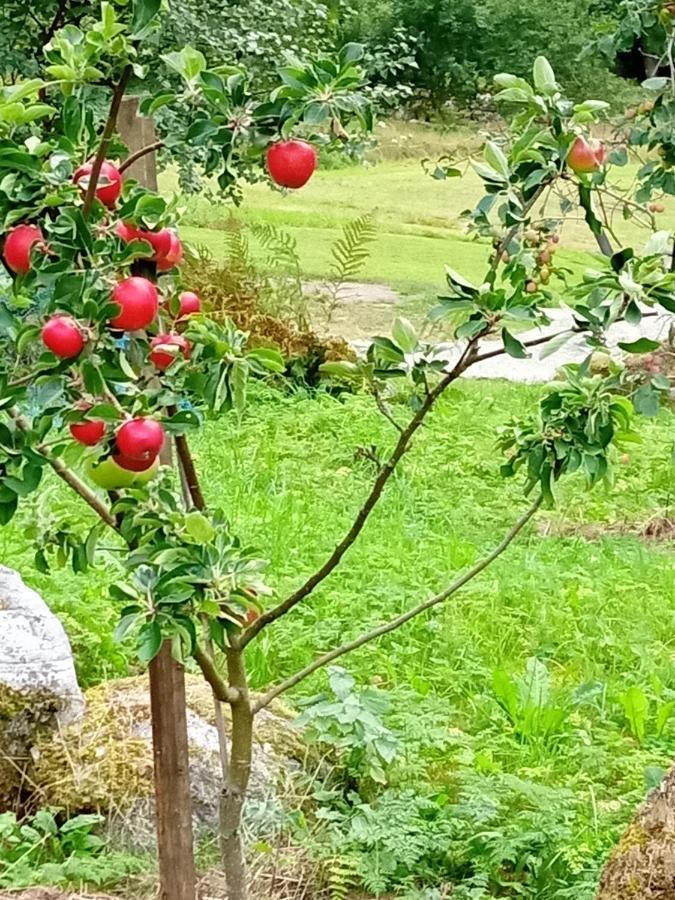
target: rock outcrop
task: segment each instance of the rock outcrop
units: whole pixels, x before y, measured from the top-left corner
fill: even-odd
[[[39,736],[77,721],[84,711],[84,699],[77,682],[70,645],[62,626],[39,595],[25,584],[18,573],[0,565],[0,801],[6,800],[21,782],[26,767],[30,765],[32,751]]]

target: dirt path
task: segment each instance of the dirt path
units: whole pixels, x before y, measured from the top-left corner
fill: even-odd
[[[339,303],[331,320],[330,332],[348,339],[359,353],[364,354],[370,342],[369,336],[377,333],[388,334],[402,297],[386,284],[370,283],[352,283],[342,289]],[[550,381],[561,367],[568,363],[582,361],[589,352],[582,335],[572,338],[553,354],[541,359],[542,347],[532,348],[529,359],[516,360],[506,354],[474,365],[466,374],[471,378],[500,378],[516,382],[533,383]],[[620,323],[608,330],[608,345],[611,351],[616,351],[619,342],[630,342],[642,337],[657,339],[666,337],[674,317],[664,314],[664,316],[645,318],[638,327]],[[518,338],[525,342],[572,328],[574,319],[569,311],[561,309],[548,309],[551,326],[519,333]],[[308,293],[321,293],[322,283],[313,282],[307,285]],[[485,350],[496,349],[502,346],[501,341],[485,342]]]

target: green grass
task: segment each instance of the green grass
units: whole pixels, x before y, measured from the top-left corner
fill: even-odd
[[[670,507],[675,491],[671,453],[674,417],[667,412],[640,425],[642,441],[629,465],[620,466],[615,490],[588,492],[576,477],[560,492],[558,508],[542,515],[495,565],[447,604],[343,660],[362,685],[376,679],[394,698],[393,724],[410,737],[398,779],[414,778],[418,790],[448,790],[462,771],[477,777],[515,774],[540,784],[571,789],[577,799],[572,842],[564,851],[579,854],[589,881],[576,897],[587,900],[599,864],[643,794],[646,767],[667,764],[675,737],[675,724],[657,738],[653,722],[656,699],[675,697],[672,591],[675,575],[672,545],[651,543],[608,527],[624,522],[629,532]],[[494,545],[526,505],[520,482],[503,482],[493,444],[497,425],[533,407],[541,389],[496,382],[466,382],[450,390],[401,466],[359,541],[349,552],[342,567],[289,617],[267,632],[248,654],[255,689],[290,673],[326,649],[403,610],[444,586]],[[269,580],[281,597],[324,561],[351,522],[373,479],[372,465],[354,455],[360,446],[391,444],[391,429],[365,397],[283,396],[263,390],[239,425],[233,419],[207,427],[194,445],[209,503],[223,506],[241,538],[270,559]],[[116,613],[103,597],[109,571],[90,576],[36,575],[17,522],[1,532],[3,560],[18,568],[62,616],[75,644],[79,665],[92,679],[120,671],[119,657],[111,648],[108,634]],[[518,676],[532,656],[545,661],[569,714],[563,730],[552,739],[519,740],[494,698],[491,675],[499,666]],[[620,702],[621,694],[636,684],[654,701],[645,743],[641,747],[629,733]],[[602,536],[592,541],[573,531],[560,537],[559,525],[597,524]],[[322,674],[303,683],[294,696],[309,695],[325,682]],[[572,698],[581,685],[596,692],[594,702],[579,706]],[[542,524],[551,524],[551,536],[542,535]]]
[[[232,215],[242,222],[275,224],[287,230],[296,240],[304,274],[309,278],[325,276],[329,268],[331,247],[345,224],[363,213],[374,214],[378,232],[370,258],[363,271],[363,280],[384,282],[409,295],[421,292],[433,295],[443,288],[444,265],[449,264],[469,278],[480,281],[485,273],[488,248],[467,238],[461,213],[474,207],[483,194],[482,182],[468,165],[465,177],[436,182],[423,169],[421,158],[435,159],[447,153],[462,159],[479,154],[480,136],[467,131],[444,131],[419,125],[388,124],[380,131],[381,149],[374,152],[370,165],[319,170],[310,183],[300,191],[281,193],[259,184],[246,188],[241,209],[201,198],[189,198],[183,233],[189,241],[205,246],[219,259],[225,255],[224,241],[218,231],[223,229]],[[560,262],[577,271],[588,265],[597,249],[582,216],[577,211],[565,221]],[[612,219],[621,241],[638,246],[645,241],[645,233],[631,222],[624,222],[618,207]],[[636,165],[614,170],[611,181],[614,187],[628,186],[635,175]],[[669,203],[667,213],[660,217],[663,229],[675,226],[675,206]],[[553,217],[560,215],[557,197],[549,197],[543,210]],[[176,188],[176,181],[170,172],[162,175],[162,188]]]

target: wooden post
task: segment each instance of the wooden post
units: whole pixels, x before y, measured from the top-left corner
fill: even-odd
[[[158,852],[160,875],[160,900],[195,900],[195,873],[190,790],[189,755],[187,733],[184,669],[172,657],[170,641],[165,641],[158,655],[150,665],[150,683],[153,739]]]
[[[152,721],[158,857],[160,876],[160,900],[196,900],[196,880],[194,855],[184,668],[172,658],[171,641],[165,641],[149,669]],[[123,100],[117,122],[117,130],[132,154],[156,140],[153,120],[138,116],[138,99],[133,97]],[[157,191],[157,173],[155,153],[149,153],[131,165],[125,173],[150,190]],[[172,464],[171,444],[167,441],[162,454],[162,464]],[[146,263],[147,269],[137,273],[154,279],[156,275],[154,263]]]

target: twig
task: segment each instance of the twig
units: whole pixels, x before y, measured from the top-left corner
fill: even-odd
[[[33,449],[42,456],[59,476],[63,480],[93,509],[105,524],[117,531],[118,529],[116,521],[108,508],[98,496],[69,469],[60,457],[54,457],[49,448],[43,444],[37,444]],[[22,432],[30,434],[31,428],[27,421],[16,408],[8,408],[8,413]]]
[[[219,701],[227,703],[231,705],[239,701],[240,697],[238,690],[229,686],[220,674],[217,669],[212,658],[203,650],[197,645],[193,652],[193,656],[200,668],[206,680],[210,685],[214,695]]]
[[[495,249],[494,256],[489,271],[489,275],[494,275],[500,263],[502,255],[507,250],[509,245],[522,226],[522,223],[517,223],[511,227],[502,240]],[[530,199],[523,205],[523,216],[529,213],[543,193],[553,182],[547,181],[539,185],[537,189]]]
[[[237,639],[233,638],[236,647],[243,648],[264,628],[293,609],[300,602],[312,593],[314,589],[328,577],[339,564],[347,551],[356,540],[366,523],[370,514],[378,502],[386,485],[401,458],[408,450],[413,437],[438,399],[450,384],[458,378],[472,362],[476,344],[481,335],[477,335],[468,344],[460,359],[451,371],[445,374],[435,387],[426,397],[420,408],[401,432],[395,447],[390,456],[380,469],[369,494],[347,533],[337,545],[327,560],[304,584],[275,607],[261,614]]]
[[[319,669],[324,667],[338,658],[359,648],[375,639],[399,628],[415,617],[444,602],[477,576],[503,553],[535,514],[541,505],[544,498],[540,495],[534,503],[526,510],[501,541],[491,552],[444,590],[430,599],[419,604],[412,609],[362,635],[358,638],[339,647],[319,657],[307,666],[272,689],[255,702],[253,708],[255,713],[268,706],[274,699],[295,686]]]
[[[396,421],[388,405],[384,400],[381,394],[378,386],[374,383],[371,391],[379,411],[393,426],[400,434],[403,430],[403,426]]]
[[[543,336],[526,342],[521,342],[523,347],[532,347],[546,343],[560,336],[569,332],[575,332],[582,333],[582,329],[574,328],[565,329],[550,335]],[[474,364],[506,354],[506,348],[502,346],[497,349],[476,355],[473,361]]]
[[[119,166],[119,172],[122,174],[132,165],[144,156],[148,154],[156,151],[164,147],[164,141],[158,140],[136,151],[128,156]]]
[[[121,103],[128,83],[132,73],[132,67],[129,63],[124,69],[119,81],[114,89],[107,120],[102,133],[99,148],[93,163],[85,196],[83,214],[86,218],[91,211],[102,165],[106,157],[111,138],[114,132]]]

